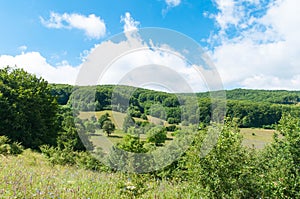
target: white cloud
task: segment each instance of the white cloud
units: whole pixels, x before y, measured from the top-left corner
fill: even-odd
[[[182,0],[165,0],[165,4],[166,3],[168,7],[175,7],[179,5],[180,5],[181,1]]]
[[[140,25],[140,22],[136,21],[132,18],[130,13],[128,12],[126,12],[124,16],[121,16],[121,20],[120,20],[123,24],[124,22],[124,24],[123,28],[124,32],[129,31],[135,31],[137,30],[139,25]]]
[[[19,49],[22,53],[23,52],[27,50],[27,46],[23,45],[19,47],[18,46],[18,51]]]
[[[220,27],[223,32],[229,25],[233,25],[237,26],[243,16],[243,12],[239,6],[236,6],[236,2],[233,0],[215,0],[217,7],[220,11],[215,17],[216,21]]]
[[[179,6],[181,4],[181,0],[165,0],[166,6],[167,4],[166,9],[165,7],[162,11],[162,15],[165,16],[166,16],[167,12],[172,8]]]
[[[220,88],[215,82],[217,78],[212,68],[206,69],[202,66],[192,65],[185,60],[183,54],[187,54],[190,52],[185,49],[173,49],[162,41],[150,40],[143,40],[142,36],[148,34],[140,34],[140,30],[133,34],[128,34],[124,33],[126,37],[116,38],[112,40],[118,42],[107,41],[103,42],[95,47],[86,58],[86,62],[81,69],[76,84],[81,85],[106,84],[124,84],[138,87],[143,86],[154,89],[159,85],[160,88],[165,87],[164,90],[168,90],[172,92],[183,92],[202,91],[212,89]],[[162,36],[165,34],[172,38],[176,38],[169,32],[158,29],[156,34]],[[186,47],[194,46],[188,43],[190,40],[185,43]],[[153,28],[149,33],[154,34]],[[206,88],[208,83],[211,88]],[[199,50],[196,54],[199,55]],[[179,41],[176,40],[174,44]]]
[[[70,14],[66,13],[62,14],[52,12],[51,11],[49,20],[45,20],[44,18],[40,17],[41,22],[45,27],[50,28],[63,29],[61,28],[69,29],[73,29],[73,28],[82,30],[84,31],[86,36],[92,39],[98,39],[106,35],[106,26],[104,20],[97,16],[93,14],[86,16],[74,13],[75,14]]]
[[[153,83],[152,87],[156,83],[165,84],[162,86],[172,87],[178,91],[184,92],[184,91],[188,92],[190,88],[189,88],[184,85],[188,85],[194,90],[206,90],[204,81],[201,77],[197,72],[201,72],[196,69],[190,66],[180,57],[176,55],[172,54],[167,51],[159,50],[150,50],[147,45],[143,45],[144,47],[139,48],[142,50],[136,50],[124,55],[114,62],[107,70],[101,79],[99,83],[104,84],[117,84],[122,83],[123,80],[128,83],[128,80],[132,86],[142,86],[138,83],[148,80]],[[156,71],[154,73],[148,72],[151,68]]]
[[[0,55],[0,67],[10,66],[12,67],[17,66],[18,68],[22,68],[26,71],[30,73],[34,74],[45,79],[46,80],[51,83],[59,83],[74,84],[80,67],[73,67],[69,65],[66,61],[64,61],[56,66],[51,66],[41,54],[37,52],[27,52],[20,55],[13,56],[7,55]]]
[[[45,79],[51,83],[60,83],[85,85],[89,85],[98,83],[105,84],[125,84],[133,86],[144,86],[147,88],[167,90],[173,92],[183,92],[200,91],[208,90],[207,83],[212,84],[215,76],[212,71],[205,69],[201,66],[192,65],[186,62],[183,58],[183,54],[188,54],[189,50],[183,49],[182,53],[171,48],[166,44],[162,42],[143,41],[137,30],[136,34],[128,34],[124,33],[127,38],[122,40],[116,39],[117,43],[109,40],[96,45],[89,51],[84,51],[81,56],[84,63],[80,66],[75,67],[70,65],[66,60],[53,66],[38,52],[24,52],[17,56],[4,55],[0,56],[0,67],[9,66],[16,66]],[[100,67],[106,67],[103,74],[98,73]],[[92,64],[92,67],[85,71],[84,66],[87,64]],[[118,59],[113,59],[115,55]]]
[[[293,90],[299,90],[300,80],[300,75],[296,75],[291,78],[293,79],[286,79],[273,76],[259,75],[255,75],[257,76],[250,77],[244,80],[242,83],[245,87],[250,88],[257,88],[257,87],[261,89],[270,89]]]
[[[273,89],[300,89],[300,41],[298,35],[300,35],[300,16],[298,13],[298,9],[300,2],[296,0],[278,0],[265,5],[258,8],[253,5],[259,5],[259,1],[251,1],[215,0],[220,11],[214,18],[220,28],[218,33],[211,36],[210,40],[211,44],[216,45],[210,54],[213,59],[226,87],[264,88]],[[258,10],[264,14],[258,15],[253,14]]]

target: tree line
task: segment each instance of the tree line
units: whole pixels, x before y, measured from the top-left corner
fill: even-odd
[[[171,124],[179,124],[183,119],[191,122],[195,119],[193,115],[188,115],[183,108],[183,104],[188,107],[187,100],[192,94],[175,94],[125,86],[119,86],[107,85],[99,86],[79,87],[67,85],[59,85],[51,84],[51,92],[57,99],[60,104],[67,104],[81,111],[93,111],[112,110],[125,113],[129,112],[132,117],[138,117],[144,119],[149,115],[166,120]],[[238,125],[241,127],[254,127],[273,128],[279,121],[283,113],[294,111],[294,114],[300,114],[300,106],[298,106],[300,95],[300,91],[274,91],[258,90],[236,89],[234,90],[226,91],[226,117],[239,118]],[[198,103],[196,113],[198,118],[197,119],[200,123],[209,124],[214,108],[208,92],[197,93]]]

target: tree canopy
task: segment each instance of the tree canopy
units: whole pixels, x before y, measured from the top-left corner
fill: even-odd
[[[59,126],[57,120],[58,105],[53,95],[51,93],[47,81],[28,73],[21,69],[16,69],[7,67],[3,69],[0,69],[0,135],[5,135],[13,141],[20,142],[23,146],[33,148],[35,149],[42,144],[56,145],[56,139]]]

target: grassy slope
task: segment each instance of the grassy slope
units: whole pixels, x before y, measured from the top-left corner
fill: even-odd
[[[110,137],[105,137],[107,136],[102,133],[102,130],[97,130],[95,134],[91,136],[91,140],[94,145],[96,146],[100,146],[108,149],[110,146],[110,142],[109,144],[108,140],[113,144],[117,144],[115,143],[121,142],[124,135],[124,132],[122,132],[122,125],[126,114],[118,112],[112,111],[99,111],[97,112],[80,112],[79,118],[82,119],[88,119],[93,116],[97,118],[100,118],[102,114],[103,115],[107,113],[109,114],[113,122],[116,126],[116,130],[115,131]],[[170,125],[167,122],[158,118],[147,116],[149,121],[155,124],[161,124]],[[134,120],[139,121],[145,121],[142,119],[138,118],[134,118]],[[141,135],[141,139],[144,140],[146,139],[146,135]],[[172,137],[170,133],[168,133],[168,137],[171,139]],[[166,141],[169,142],[169,140]]]
[[[145,180],[141,178],[139,181],[132,179],[128,179],[128,175],[119,172],[115,173],[110,173],[96,172],[79,169],[75,167],[67,166],[50,165],[46,159],[41,155],[27,150],[21,155],[16,157],[14,156],[0,156],[0,198],[59,198],[63,199],[76,198],[104,199],[111,198],[133,198],[134,193],[140,193],[137,198],[178,198],[183,184],[177,184],[174,182],[158,181],[155,179],[149,179]],[[188,192],[181,194],[182,199],[188,197]]]
[[[261,149],[267,144],[271,142],[272,142],[273,136],[273,135],[275,132],[275,130],[262,129],[252,128],[241,128],[241,133],[243,136],[244,137],[243,144],[245,146],[253,147],[257,149]]]
[[[97,118],[99,118],[106,113],[108,113],[111,118],[113,122],[116,126],[117,129],[121,129],[122,127],[123,122],[126,115],[127,114],[113,111],[108,111],[109,110],[105,111],[89,112],[80,112],[79,118],[82,119],[87,119],[93,116],[94,116]],[[153,117],[149,116],[147,116],[149,121],[155,124],[163,124],[167,123],[165,121],[158,118]],[[134,120],[137,121],[146,121],[142,119],[134,117]]]
[[[266,144],[271,142],[272,141],[272,137],[275,131],[273,130],[262,129],[254,128],[241,128],[241,134],[242,134],[244,138],[243,145],[251,147],[253,147],[253,146],[258,149],[262,149]],[[117,130],[113,133],[111,137],[107,138],[114,144],[121,141],[124,134],[121,130],[123,122],[125,115],[126,114],[112,111],[100,111],[98,112],[81,112],[79,116],[82,119],[87,119],[94,115],[98,118],[102,115],[106,113],[107,113],[111,116],[112,120],[116,125],[117,126]],[[152,116],[147,116],[149,121],[153,123],[158,124],[164,123],[164,125],[169,125],[164,121],[158,118],[150,117]],[[95,135],[97,136],[92,136],[92,140],[95,144],[99,146],[99,144],[101,145],[98,140],[100,135]],[[143,121],[142,119],[138,118],[133,118],[136,120]],[[167,137],[172,138],[172,137],[169,132]]]
[[[183,190],[184,184],[178,184],[174,182],[158,181],[154,179],[141,180],[139,181],[129,180],[127,175],[119,172],[115,173],[110,173],[96,172],[85,170],[70,166],[51,165],[42,155],[26,150],[21,156],[0,156],[0,198],[90,198],[134,198],[134,194],[141,193],[135,198],[177,198],[179,197],[184,198],[188,197],[190,190]],[[274,130],[254,129],[246,128],[241,130],[244,140],[243,144],[251,147],[253,143],[256,148],[261,148],[267,143],[271,142]],[[122,139],[123,133],[118,129],[110,139],[114,144]],[[81,113],[80,118],[86,118],[91,117],[92,113]],[[124,115],[116,113],[116,120],[121,120]],[[98,117],[106,112],[100,112],[95,114]],[[133,186],[133,190],[128,189]]]

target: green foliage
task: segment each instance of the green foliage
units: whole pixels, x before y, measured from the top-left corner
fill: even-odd
[[[115,126],[110,119],[108,120],[106,120],[103,125],[102,128],[107,135],[108,136],[112,133],[114,132],[115,128]]]
[[[6,67],[8,68],[0,69],[0,135],[5,135],[13,141],[20,142],[24,147],[29,148],[38,149],[39,146],[43,144],[56,145],[56,139],[59,126],[57,122],[57,118],[58,106],[54,97],[53,97],[46,81],[28,73],[21,69],[14,69]]]
[[[257,102],[267,102],[277,104],[297,104],[300,100],[300,91],[295,91],[275,90],[260,90],[240,89],[236,89],[232,90],[226,91],[226,98],[230,100],[248,101]],[[208,97],[210,93],[206,92],[204,93],[198,93],[197,95],[202,98],[204,97]]]
[[[60,120],[60,128],[57,139],[57,144],[58,150],[62,150],[65,148],[71,149],[77,151],[93,150],[93,146],[89,139],[88,131],[85,126],[82,120],[77,117],[74,117],[73,113],[70,107],[66,106],[62,107],[61,107],[59,116]]]
[[[128,112],[132,117],[136,117],[140,118],[142,114],[139,106],[133,106],[131,105],[128,110]]]
[[[178,128],[176,125],[169,125],[171,126],[167,126],[166,129],[168,131],[173,132],[179,129]]]
[[[224,126],[213,124],[214,128],[202,126],[189,149],[177,160],[165,168],[148,174],[134,174],[119,172],[113,172],[102,164],[88,153],[76,151],[68,148],[61,149],[45,146],[40,149],[53,164],[72,165],[76,167],[49,167],[39,158],[37,162],[30,154],[23,155],[19,158],[28,157],[28,160],[20,159],[7,166],[5,160],[1,162],[0,179],[4,179],[5,183],[0,183],[0,193],[4,196],[34,197],[31,188],[42,190],[38,195],[46,198],[51,194],[55,193],[54,197],[73,197],[75,193],[82,198],[103,196],[115,198],[299,198],[299,139],[300,125],[299,118],[285,114],[280,121],[277,131],[282,135],[275,135],[273,143],[259,151],[257,151],[241,146],[242,138],[237,127],[238,120],[227,118]],[[127,134],[122,142],[115,147],[114,146],[107,163],[113,168],[121,170],[126,166],[133,172],[143,171],[146,166],[152,165],[147,158],[142,158],[132,153],[143,153],[147,154],[152,148],[135,136]],[[28,182],[29,175],[34,179],[40,175],[44,175],[50,173],[44,180],[35,180]],[[181,136],[189,130],[193,131],[197,128],[187,127],[176,135]],[[207,135],[214,135],[210,133],[219,133],[218,139],[207,139]],[[102,171],[106,172],[88,172],[77,168]],[[209,149],[212,146],[212,150],[206,154],[204,149]],[[28,161],[32,166],[24,166]],[[173,150],[168,150],[170,154],[165,155],[172,155]],[[28,187],[24,191],[19,187]],[[116,168],[116,163],[124,163],[118,166]],[[66,176],[69,170],[72,175]],[[71,191],[62,190],[72,190],[73,195],[69,195]],[[134,152],[129,154],[123,151]],[[19,177],[12,180],[13,176]],[[63,170],[60,174],[56,172]],[[12,171],[16,173],[6,173]],[[26,175],[22,173],[28,171]],[[100,175],[99,179],[94,179]],[[155,148],[159,150],[160,146]]]
[[[142,114],[141,117],[141,119],[148,120],[148,119],[146,114]]]
[[[152,143],[153,143],[158,146],[164,143],[167,138],[167,136],[166,129],[162,126],[157,126],[152,128],[146,133],[147,137],[147,142]]]
[[[135,121],[131,115],[129,114],[127,114],[124,119],[123,124],[123,131],[126,132],[127,132],[130,127],[135,127]]]
[[[84,126],[86,131],[90,133],[95,133],[96,129],[96,125],[97,126],[92,120],[88,120],[84,122]]]
[[[65,165],[72,165],[76,166],[80,168],[94,170],[100,170],[105,169],[104,165],[101,163],[94,157],[89,153],[87,152],[83,152],[75,151],[71,149],[68,148],[60,149],[56,147],[49,147],[48,145],[44,145],[40,148],[42,152],[48,159],[52,164]]]
[[[191,184],[201,197],[210,198],[255,198],[259,197],[259,190],[257,185],[255,182],[257,176],[253,167],[255,159],[251,151],[249,151],[241,145],[242,138],[235,123],[229,122],[223,127],[215,127],[210,134],[205,130],[201,130],[194,142],[193,146],[189,150],[183,160],[184,167],[186,170],[190,184]],[[206,144],[203,145],[203,141],[207,135],[212,136],[210,141],[206,140]],[[220,134],[218,140],[212,135],[219,132]],[[205,151],[211,147],[213,147],[207,156]]]
[[[109,120],[109,114],[107,113],[106,112],[103,116],[102,114],[98,120],[99,127],[102,128],[105,121]]]
[[[159,103],[155,103],[155,105],[154,103],[148,111],[148,114],[154,117],[155,117],[165,120],[166,118],[166,113],[164,107]]]
[[[127,134],[128,135],[124,136],[122,141],[112,148],[106,161],[108,165],[112,168],[116,170],[126,171],[139,173],[145,171],[149,166],[148,161],[149,161],[147,157],[145,157],[148,150],[144,145],[144,141],[141,141],[138,136]],[[139,153],[145,153],[141,156],[139,156]]]
[[[87,87],[75,87],[72,92],[72,93],[69,98],[68,105],[75,109],[79,111],[94,111],[100,106],[98,101],[96,100],[95,95],[96,91],[96,87],[91,86],[91,87],[85,86]]]
[[[66,85],[50,85],[45,81],[20,69],[5,68],[0,70],[0,154],[20,154],[23,150],[22,144],[26,147],[39,148],[52,164],[69,165],[79,168],[110,172],[105,174],[105,178],[117,174],[119,178],[112,183],[108,183],[100,190],[96,187],[89,187],[92,181],[84,182],[86,191],[78,192],[80,198],[87,198],[95,190],[101,195],[108,186],[113,186],[113,192],[104,196],[118,198],[300,198],[300,121],[299,117],[300,107],[293,104],[299,103],[299,92],[279,91],[256,91],[239,89],[228,91],[227,116],[225,125],[215,124],[210,122],[212,114],[220,112],[213,107],[208,93],[199,93],[199,107],[191,102],[189,94],[172,94],[123,86],[116,90],[114,86],[75,87]],[[138,174],[121,174],[117,172],[112,172],[89,153],[85,149],[93,150],[93,146],[89,139],[90,133],[94,133],[98,124],[109,136],[115,128],[108,114],[101,116],[98,121],[95,117],[85,121],[75,117],[77,113],[72,108],[83,111],[105,110],[110,109],[128,113],[123,124],[123,130],[128,133],[123,137],[122,142],[113,147],[106,162],[114,169],[140,173],[152,166],[151,153],[156,151],[158,162],[165,162],[173,158],[176,154],[176,146],[185,144],[183,135],[198,131],[190,148],[185,151],[181,157],[166,167],[146,175]],[[279,134],[275,134],[273,143],[258,151],[243,147],[242,139],[237,126],[274,128],[276,123]],[[26,176],[0,184],[0,193],[3,197],[28,198],[38,196],[28,195],[30,191],[19,194],[21,179],[30,179],[34,175]],[[135,122],[131,116],[136,116],[147,120],[147,113],[167,120],[171,124],[176,124],[182,122],[181,130],[177,130],[176,125],[166,127],[156,126],[147,122]],[[167,138],[166,131],[175,131],[173,142],[161,147]],[[0,172],[16,169],[22,160],[11,166],[2,166],[2,160]],[[32,166],[37,165],[42,166],[40,162],[29,156]],[[50,182],[48,177],[45,192],[57,183]],[[16,174],[5,175],[2,180],[21,175],[19,170]],[[79,183],[66,194],[73,193],[82,187]],[[31,182],[23,187],[41,189]],[[54,195],[43,195],[38,191],[39,196],[46,198]],[[146,141],[141,139],[140,134],[146,134]],[[9,158],[0,156],[3,160],[16,158],[11,155]],[[204,153],[211,147],[210,153]],[[64,195],[71,198],[75,195]],[[212,135],[219,135],[218,139]],[[100,150],[98,155],[103,156]],[[58,194],[54,197],[63,197]],[[138,155],[142,152],[144,156]],[[57,102],[63,106],[58,106]],[[68,186],[63,189],[68,190]]]
[[[10,139],[8,137],[4,136],[0,136],[0,154],[5,155],[14,155],[21,154],[23,151],[23,147],[20,143],[16,142],[11,143]]]
[[[283,108],[282,105],[275,105],[268,103],[257,103],[246,101],[228,101],[227,104],[228,109],[227,114],[228,117],[235,118],[239,118],[238,125],[242,127],[257,127],[270,126],[274,124],[278,123],[284,110],[284,106]]]
[[[278,128],[279,133],[284,137],[280,138],[276,133],[274,137],[274,142],[265,148],[262,152],[259,163],[257,166],[260,170],[262,178],[260,180],[261,185],[263,188],[263,195],[268,197],[275,198],[300,198],[300,148],[299,150],[300,143],[300,121],[299,117],[294,117],[288,114],[285,114],[280,121]]]
[[[117,147],[124,150],[128,152],[140,153],[144,153],[147,152],[144,147],[143,148],[144,142],[142,141],[140,141],[139,137],[133,135],[127,134],[129,135],[124,136],[123,141],[117,145]]]
[[[73,90],[73,86],[69,85],[61,84],[50,84],[50,88],[52,96],[54,96],[57,100],[58,104],[62,105],[66,105],[68,103],[70,96],[71,95]]]
[[[73,87],[65,85],[53,85],[51,92],[57,99],[60,104],[64,104],[67,99],[69,99],[68,104],[77,109],[83,111],[89,111],[112,110],[124,113],[127,111],[132,117],[139,117],[146,120],[146,115],[151,115],[166,120],[171,124],[178,124],[182,122],[185,124],[202,122],[208,126],[213,112],[215,116],[220,110],[213,109],[209,93],[197,93],[198,98],[198,106],[189,102],[192,98],[192,94],[174,94],[137,88],[126,86],[111,86],[113,85],[97,86]],[[232,118],[236,117],[240,119],[238,123],[239,127],[262,127],[273,128],[272,125],[277,124],[281,117],[282,113],[292,110],[296,110],[300,113],[300,106],[293,106],[300,101],[300,91],[276,91],[254,90],[236,89],[234,90],[226,91],[227,97],[227,116]]]

